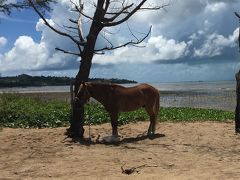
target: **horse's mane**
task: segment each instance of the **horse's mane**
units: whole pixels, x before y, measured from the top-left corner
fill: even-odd
[[[114,85],[114,83],[108,82],[102,82],[94,81],[92,82],[86,82],[89,84],[100,86],[107,86]]]
[[[114,83],[108,82],[87,82],[87,84],[92,85],[96,87],[108,88],[109,87],[117,87],[115,86],[120,87],[124,87],[122,86]]]

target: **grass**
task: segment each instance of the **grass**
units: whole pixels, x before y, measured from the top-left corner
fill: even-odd
[[[39,128],[52,127],[50,128],[65,126],[69,125],[70,113],[70,105],[63,101],[46,101],[39,99],[30,98],[26,97],[22,97],[17,94],[0,94],[0,127],[25,128]],[[182,121],[204,121],[208,120],[219,121],[234,120],[234,113],[220,110],[205,109],[187,108],[161,108],[158,116],[158,120],[163,121],[177,122]],[[102,106],[98,104],[87,104],[85,107],[85,124],[100,124],[110,122],[110,119],[108,114]],[[143,108],[136,111],[125,113],[121,113],[119,119],[120,124],[125,124],[131,122],[148,120],[148,116]]]
[[[0,124],[6,127],[33,128],[56,127],[67,125],[70,117],[69,114],[70,109],[67,103],[59,101],[43,101],[43,100],[24,97],[20,97],[16,94],[0,94]]]

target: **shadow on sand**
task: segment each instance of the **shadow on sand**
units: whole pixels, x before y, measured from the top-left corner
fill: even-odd
[[[140,141],[142,141],[148,139],[153,140],[158,138],[165,137],[165,134],[160,134],[158,133],[150,136],[145,134],[141,134],[136,137],[132,137],[126,138],[121,139],[119,142],[108,143],[103,141],[104,140],[99,140],[100,137],[99,137],[95,140],[93,140],[89,138],[75,138],[70,140],[69,142],[74,143],[79,143],[81,145],[89,146],[99,144],[109,145],[113,145],[118,146],[122,144],[134,143]]]

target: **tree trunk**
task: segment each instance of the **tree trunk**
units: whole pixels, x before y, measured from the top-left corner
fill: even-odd
[[[235,111],[235,131],[236,133],[240,133],[240,69],[239,71],[236,75],[236,95],[237,103]],[[239,43],[239,53],[240,51],[240,28],[239,31],[239,35],[238,39]],[[238,18],[239,20],[239,24],[240,22],[240,16],[236,11],[235,14]]]
[[[103,29],[102,20],[105,14],[104,10],[103,9],[104,1],[98,1],[97,8],[95,12],[91,26],[88,34],[86,43],[83,48],[83,50],[81,53],[81,61],[79,71],[76,77],[74,85],[74,91],[75,97],[77,93],[81,83],[84,82],[88,81],[89,76],[93,58],[95,45],[97,40],[97,38],[101,30]],[[84,106],[82,105],[78,105],[73,102],[73,108],[72,115],[70,123],[71,123],[68,133],[69,136],[78,137],[83,137],[84,129],[83,127],[84,123]]]
[[[81,83],[83,82],[87,82],[89,77],[93,57],[94,53],[94,49],[98,35],[102,28],[98,26],[93,29],[87,38],[87,43],[83,50],[81,57],[81,61],[79,71],[77,75],[76,76],[74,86],[74,97],[75,97],[79,89]],[[76,105],[73,101],[73,108],[72,115],[70,123],[71,123],[70,127],[68,131],[68,135],[72,137],[83,137],[84,129],[83,127],[84,123],[84,106],[82,105]]]
[[[70,123],[70,127],[68,131],[68,135],[71,137],[83,137],[84,131],[83,124],[84,126],[84,105],[77,105],[73,100],[73,104],[72,106],[73,110],[72,111],[72,115]],[[75,97],[78,91],[80,85],[84,80],[84,82],[88,81],[88,78],[90,73],[92,57],[88,58],[82,58],[80,69],[76,77],[74,85],[74,97]]]
[[[237,103],[235,113],[235,131],[236,133],[240,133],[240,70],[236,75],[236,83],[237,81],[236,86],[236,95]]]

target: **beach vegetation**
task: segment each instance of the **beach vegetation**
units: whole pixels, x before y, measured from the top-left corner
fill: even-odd
[[[19,94],[9,94],[0,94],[0,127],[23,128],[52,128],[65,126],[69,126],[69,120],[71,116],[70,104],[68,102],[57,100],[59,101],[51,100],[43,100],[39,98],[33,98],[20,96]],[[221,110],[205,109],[198,108],[180,107],[161,107],[159,112],[158,119],[161,122],[167,121],[170,122],[183,122],[206,121],[234,121],[234,112],[230,112]],[[85,124],[95,125],[110,122],[110,118],[103,106],[97,103],[90,103],[85,105]],[[148,121],[149,118],[143,107],[141,109],[131,112],[121,113],[119,119],[119,124],[121,125],[126,124],[131,122],[142,121]]]

